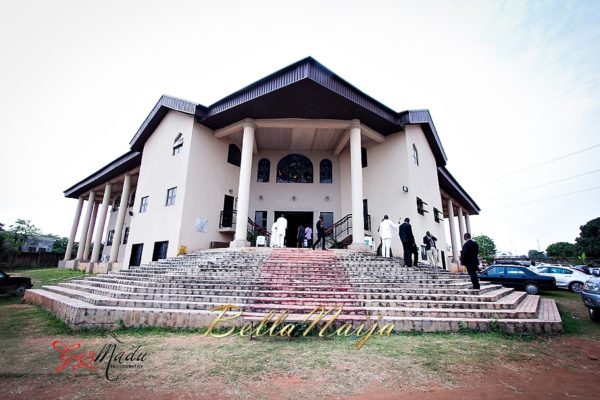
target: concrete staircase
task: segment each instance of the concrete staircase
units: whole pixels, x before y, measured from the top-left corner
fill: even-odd
[[[243,315],[228,323],[240,326],[249,323],[258,324],[271,310],[278,313],[289,312],[285,322],[303,322],[316,306],[331,307],[344,306],[336,321],[337,325],[348,323],[356,326],[368,319],[374,323],[381,314],[381,324],[393,324],[396,331],[458,331],[462,328],[486,331],[496,326],[506,332],[549,333],[562,333],[562,323],[554,302],[497,285],[483,284],[479,290],[473,290],[467,275],[432,270],[424,266],[405,268],[400,259],[385,259],[371,254],[338,250],[278,249],[248,248],[210,250],[151,263],[143,266],[104,275],[94,275],[60,284],[26,291],[25,300],[43,306],[75,328],[111,327],[121,324],[128,326],[194,327],[208,326],[218,314],[210,311],[215,306],[229,304],[241,307]],[[327,316],[322,319],[322,324],[332,317]]]

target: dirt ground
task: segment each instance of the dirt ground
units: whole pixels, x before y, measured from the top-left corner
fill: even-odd
[[[312,360],[305,366],[294,366],[301,363],[304,350],[289,342],[249,341],[237,338],[221,339],[177,335],[162,337],[124,337],[125,347],[141,345],[150,350],[141,371],[111,369],[111,374],[118,377],[116,381],[107,381],[104,369],[90,371],[83,368],[55,372],[54,368],[60,364],[60,354],[50,347],[53,337],[24,338],[25,347],[9,343],[9,351],[0,356],[0,392],[4,400],[19,399],[171,399],[344,399],[348,400],[369,399],[389,400],[396,399],[591,399],[600,379],[600,340],[573,337],[559,337],[523,343],[508,351],[527,349],[526,353],[495,359],[475,357],[463,364],[449,360],[444,369],[434,365],[432,369],[414,359],[415,352],[408,351],[409,359],[395,364],[366,347],[358,351],[349,342],[335,343],[317,338],[309,343],[317,351],[332,347],[331,351],[324,350],[326,361]],[[95,337],[86,339],[62,338],[66,341],[80,342],[82,349],[100,348],[109,339]],[[227,361],[227,354],[238,354],[236,359]],[[443,351],[441,357],[455,357]],[[248,346],[254,350],[241,355]],[[406,356],[393,355],[394,359]]]

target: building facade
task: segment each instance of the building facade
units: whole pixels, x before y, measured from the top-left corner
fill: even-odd
[[[74,242],[86,243],[72,261],[66,256],[60,265],[99,272],[117,269],[175,255],[184,247],[189,251],[219,246],[248,247],[248,231],[267,234],[273,222],[283,213],[288,220],[287,245],[295,248],[297,227],[301,224],[314,227],[319,215],[323,215],[337,242],[355,249],[365,249],[365,237],[372,236],[378,245],[377,226],[386,213],[394,221],[410,217],[418,245],[427,230],[437,237],[445,266],[458,256],[457,234],[471,230],[469,216],[478,214],[479,208],[446,169],[447,159],[429,112],[425,110],[394,111],[363,93],[310,57],[272,74],[207,107],[168,96],[161,97],[130,142],[130,151],[65,191],[65,196],[78,200],[66,255],[70,254]],[[395,255],[402,255],[400,240],[394,240],[392,250]],[[444,225],[450,223],[451,238],[446,238]],[[93,242],[93,252],[87,250]]]

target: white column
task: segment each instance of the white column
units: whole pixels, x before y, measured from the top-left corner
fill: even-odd
[[[72,259],[72,252],[74,244],[74,241],[76,234],[80,218],[84,200],[83,197],[79,197],[77,206],[68,242],[67,247],[65,253],[64,260],[67,261]]]
[[[104,232],[104,228],[108,209],[110,201],[111,191],[111,184],[107,183],[105,187],[104,195],[100,209],[99,219],[97,222],[97,226],[95,235],[94,240],[94,244],[92,254],[90,261],[94,263],[98,263],[100,256],[100,251],[102,239]]]
[[[86,212],[83,223],[82,229],[80,235],[79,245],[76,260],[81,261],[83,258],[84,249],[90,222],[94,204],[95,193],[94,191],[90,191],[88,199],[88,203],[86,208]]]
[[[451,247],[453,260],[458,263],[459,261],[459,256],[456,244],[455,233],[454,217],[453,202],[449,197],[447,200],[448,213],[449,217],[448,219],[450,231]]]
[[[461,247],[465,242],[464,237],[465,230],[464,225],[464,218],[462,209],[459,205],[458,208],[458,219],[459,231]]]
[[[131,177],[129,174],[125,174],[119,209],[117,217],[113,239],[113,243],[111,249],[109,263],[114,263],[118,261],[118,256],[119,250],[121,243],[122,232],[126,214],[129,201],[129,196],[131,181]]]
[[[351,166],[351,191],[352,213],[352,231],[353,239],[351,248],[356,249],[366,249],[364,242],[364,228],[363,205],[363,180],[361,154],[361,128],[360,121],[355,119],[352,123],[350,130],[350,144]]]
[[[239,180],[235,236],[230,245],[232,247],[246,247],[250,244],[247,241],[247,223],[249,211],[249,203],[251,175],[252,159],[255,136],[255,125],[252,120],[246,120],[243,125],[243,136]]]
[[[89,260],[89,250],[94,229],[95,226],[98,209],[98,204],[94,203],[93,208],[92,214],[86,238],[83,256],[83,260]]]
[[[471,228],[470,221],[470,217],[468,213],[466,213],[465,216],[466,231],[472,235],[473,234]]]

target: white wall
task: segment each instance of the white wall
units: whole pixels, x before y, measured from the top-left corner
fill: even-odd
[[[167,256],[175,256],[178,250],[180,231],[186,188],[188,160],[190,156],[190,145],[195,117],[174,111],[169,111],[154,132],[148,139],[144,146],[134,206],[134,214],[127,247],[124,253],[124,264],[129,265],[131,246],[135,244],[143,243],[142,264],[151,261],[155,242],[160,241],[169,241]],[[174,141],[179,133],[183,134],[184,144],[181,152],[173,157],[172,153]],[[170,206],[166,206],[167,189],[177,186],[177,192],[175,204]],[[149,196],[148,210],[143,213],[139,213],[141,197]]]
[[[179,244],[187,247],[188,251],[209,248],[211,241],[232,241],[232,235],[223,234],[218,232],[220,213],[223,207],[224,194],[237,197],[240,167],[227,163],[228,148],[230,143],[225,140],[213,138],[213,131],[195,122],[191,138],[184,146],[191,152],[186,172],[187,179],[183,213],[182,217]],[[208,233],[196,232],[196,218],[208,219]],[[229,190],[233,190],[233,194],[229,194]]]

